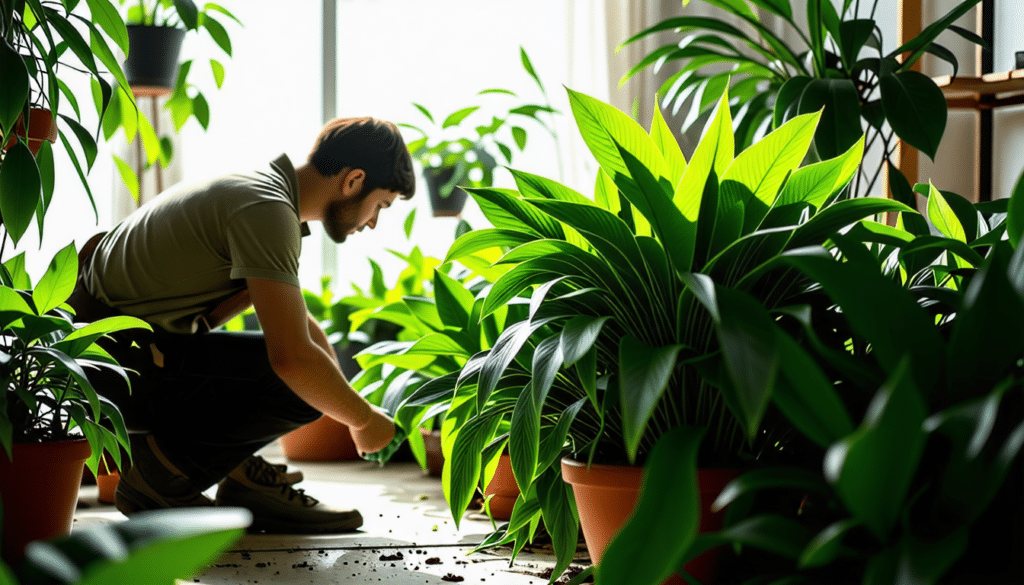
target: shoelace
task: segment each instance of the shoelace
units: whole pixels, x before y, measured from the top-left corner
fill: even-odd
[[[245,472],[247,477],[255,483],[269,487],[280,486],[282,494],[286,495],[289,501],[299,497],[302,507],[313,507],[320,501],[304,493],[304,489],[295,489],[287,480],[284,472],[277,466],[271,465],[260,456],[252,456],[246,461]]]

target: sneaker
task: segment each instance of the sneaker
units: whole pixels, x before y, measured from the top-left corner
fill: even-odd
[[[288,475],[280,465],[273,465],[258,456],[251,456],[220,482],[215,503],[220,506],[234,506],[248,508],[253,514],[254,520],[249,530],[273,533],[300,534],[321,534],[351,531],[360,527],[364,521],[358,510],[337,510],[304,493],[302,489],[294,489]]]
[[[146,435],[144,440],[134,441],[132,446],[133,462],[129,470],[120,477],[115,493],[114,502],[117,509],[127,516],[143,511],[159,509],[210,506],[214,505],[213,501],[202,493],[178,468],[173,465],[159,449],[153,435]]]

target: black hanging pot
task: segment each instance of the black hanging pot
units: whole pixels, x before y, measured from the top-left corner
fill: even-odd
[[[128,25],[127,29],[129,40],[129,54],[124,66],[124,72],[131,88],[144,91],[171,90],[174,86],[179,66],[178,59],[185,32],[184,28],[156,26]]]
[[[468,194],[464,190],[458,187],[454,187],[449,195],[444,196],[443,187],[451,181],[455,172],[455,167],[443,167],[439,168],[426,168],[423,172],[430,198],[434,217],[458,217],[464,208]]]

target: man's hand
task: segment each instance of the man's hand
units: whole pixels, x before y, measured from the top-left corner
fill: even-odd
[[[370,404],[370,414],[368,422],[360,428],[350,427],[355,445],[360,453],[371,453],[376,452],[388,446],[395,436],[395,426],[393,420],[382,410]]]

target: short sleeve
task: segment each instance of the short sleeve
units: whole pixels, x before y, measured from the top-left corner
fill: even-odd
[[[301,244],[301,228],[294,209],[282,202],[264,202],[247,206],[233,215],[226,225],[226,237],[231,264],[230,275],[231,279],[260,278],[284,282],[299,286],[298,267]]]

